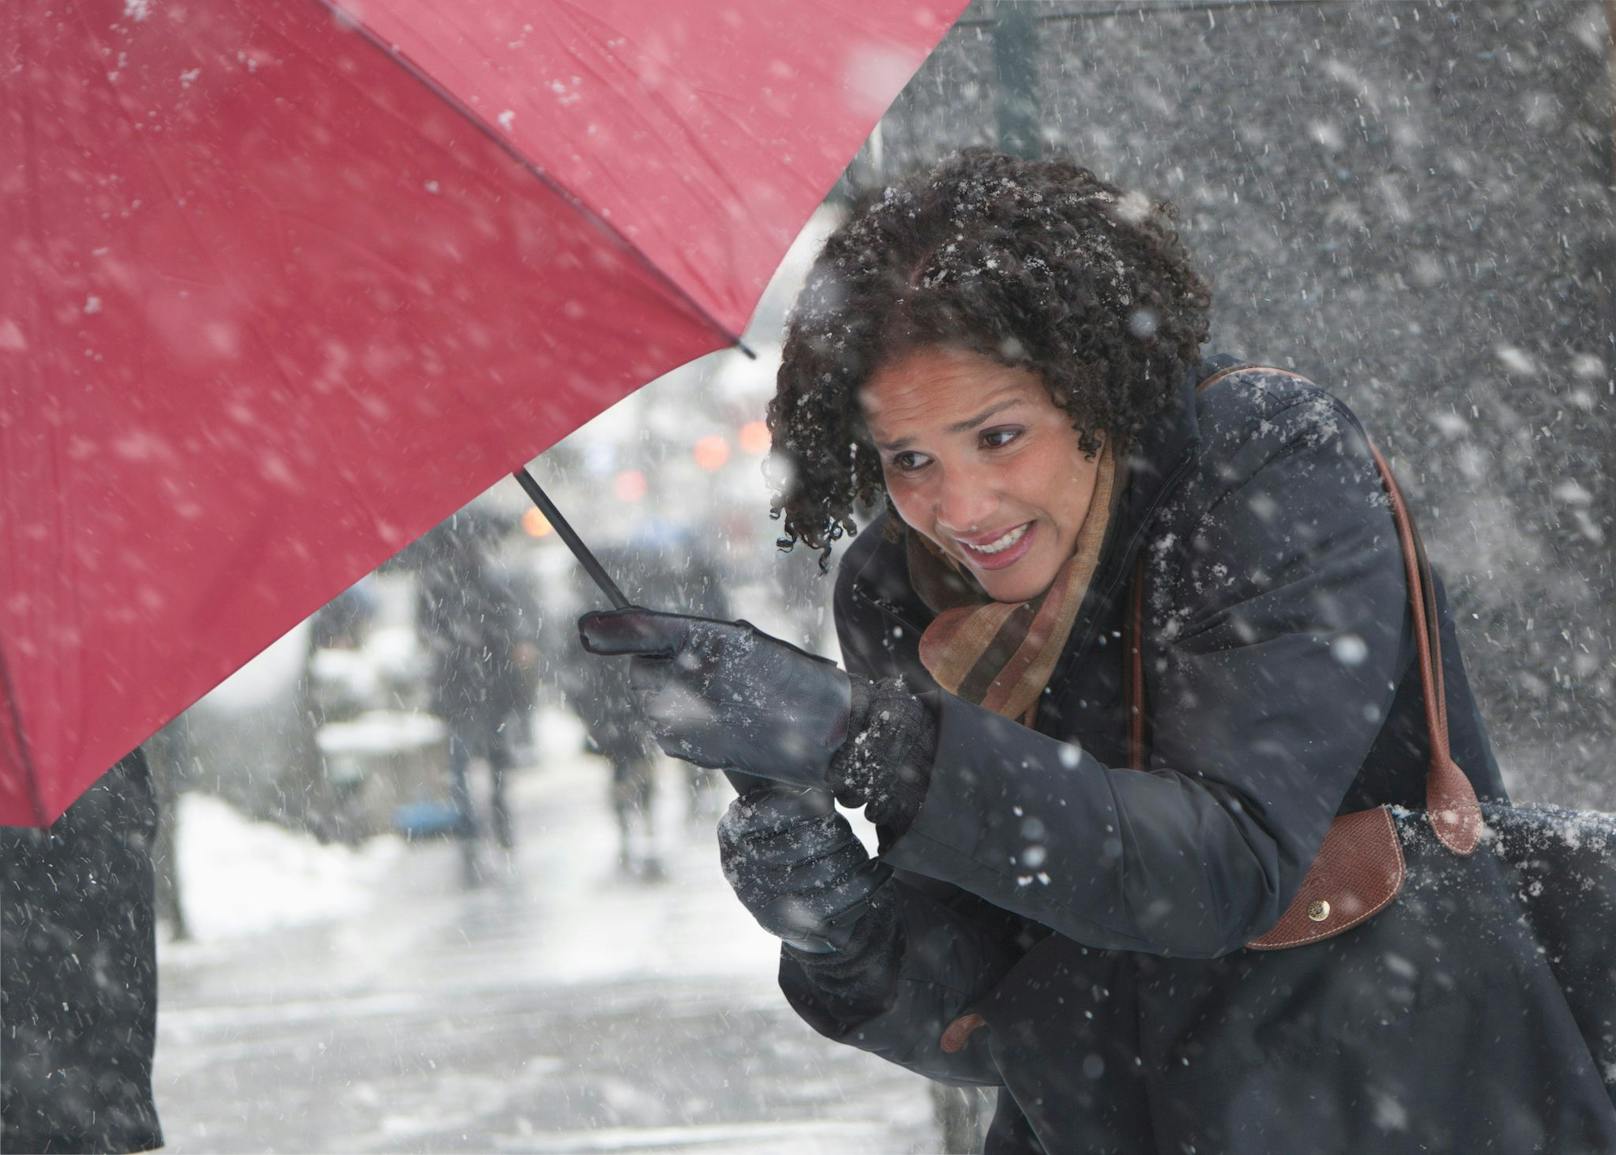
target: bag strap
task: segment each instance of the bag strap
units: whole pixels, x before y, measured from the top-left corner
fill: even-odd
[[[1430,754],[1426,785],[1426,804],[1429,820],[1438,838],[1451,850],[1464,856],[1472,852],[1479,841],[1482,825],[1481,810],[1471,782],[1451,756],[1434,579],[1423,544],[1394,475],[1380,451],[1371,443],[1369,447],[1387,495],[1398,533],[1408,586]],[[1146,717],[1143,660],[1145,563],[1141,553],[1130,594],[1127,652],[1131,666],[1126,685],[1129,715],[1129,764],[1139,769],[1146,766],[1145,731]],[[1254,369],[1302,379],[1290,371],[1266,366],[1240,365],[1210,375],[1197,386],[1201,391],[1234,372]]]

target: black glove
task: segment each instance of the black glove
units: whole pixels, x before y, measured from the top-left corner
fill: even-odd
[[[655,739],[666,753],[701,766],[733,770],[801,787],[824,788],[831,758],[846,739],[851,695],[849,677],[830,662],[763,633],[746,622],[726,622],[633,608],[587,614],[578,620],[583,648],[596,655],[633,655],[629,681]]]
[[[890,875],[890,869],[870,856],[824,792],[769,788],[735,798],[718,825],[722,869],[737,896],[764,929],[798,950],[813,955],[846,948],[878,888]]]
[[[921,699],[908,691],[900,678],[875,681],[853,677],[848,739],[833,758],[826,777],[839,803],[850,808],[864,806],[867,819],[886,829],[884,837],[905,834],[920,810],[928,790],[937,739],[937,722]]]

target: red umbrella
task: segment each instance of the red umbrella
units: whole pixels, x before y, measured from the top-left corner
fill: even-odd
[[[737,338],[777,260],[885,108],[962,7],[964,0],[589,0],[351,0],[60,0],[0,6],[0,542],[0,822],[43,824],[57,817],[100,772],[308,613],[469,499],[647,380]]]

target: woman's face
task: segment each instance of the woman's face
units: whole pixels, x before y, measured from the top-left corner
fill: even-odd
[[[927,346],[887,363],[870,378],[859,395],[864,419],[879,450],[887,491],[904,522],[965,566],[995,601],[1023,602],[1045,591],[1073,551],[1094,491],[1099,458],[1089,459],[1079,450],[1079,436],[1067,415],[1055,406],[1040,376],[962,349]]]

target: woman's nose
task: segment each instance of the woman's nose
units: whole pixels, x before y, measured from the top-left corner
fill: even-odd
[[[956,533],[966,534],[992,527],[988,524],[997,505],[997,497],[988,479],[977,470],[955,468],[945,476],[939,488],[934,513],[935,521],[940,529]]]

